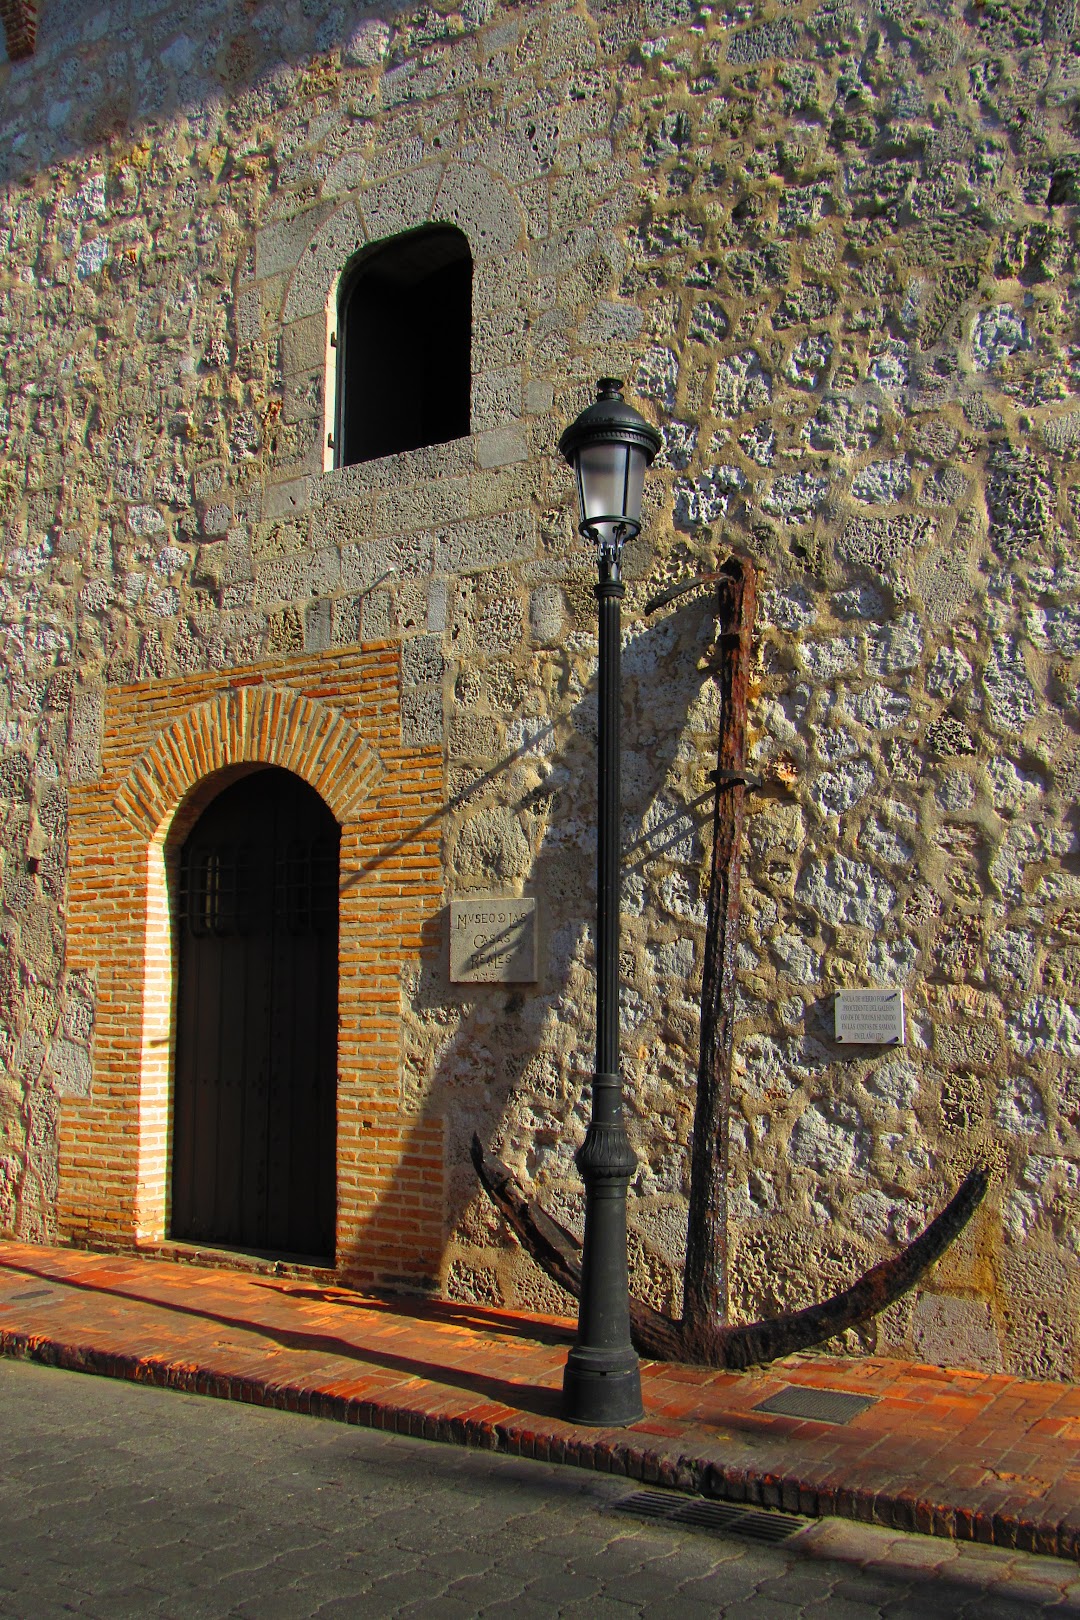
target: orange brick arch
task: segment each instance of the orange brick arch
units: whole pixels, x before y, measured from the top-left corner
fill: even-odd
[[[190,709],[163,731],[132,768],[114,797],[115,809],[147,837],[155,837],[180,808],[191,790],[217,772],[242,763],[268,763],[297,773],[322,796],[342,826],[355,819],[361,805],[384,772],[378,755],[343,714],[298,692],[267,685],[230,687],[213,700]]]
[[[207,803],[235,776],[272,764],[293,771],[319,792],[342,826],[339,969],[337,1269],[359,1282],[435,1281],[443,1242],[442,1122],[402,1115],[400,1074],[402,969],[415,955],[442,898],[439,852],[442,794],[442,750],[401,746],[399,658],[397,646],[377,644],[264,667],[112,688],[106,695],[101,775],[71,788],[68,971],[90,976],[97,993],[89,1095],[61,1096],[58,1232],[69,1241],[158,1248],[169,1241],[175,953],[171,902],[182,841]]]

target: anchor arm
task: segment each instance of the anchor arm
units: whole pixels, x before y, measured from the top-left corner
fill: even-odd
[[[715,1319],[712,1323],[677,1321],[632,1297],[630,1303],[631,1329],[635,1349],[648,1358],[734,1369],[767,1362],[819,1344],[874,1317],[916,1285],[967,1224],[985,1194],[990,1176],[983,1166],[970,1170],[951,1200],[916,1238],[896,1255],[870,1268],[847,1289],[807,1308],[739,1326],[725,1326]],[[470,1153],[482,1185],[525,1249],[554,1281],[576,1298],[580,1297],[581,1275],[580,1242],[529,1197],[506,1164],[486,1151],[475,1134]]]

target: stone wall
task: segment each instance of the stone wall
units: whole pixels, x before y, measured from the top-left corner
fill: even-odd
[[[622,373],[667,440],[642,536],[627,559],[624,1037],[631,1127],[641,1159],[631,1209],[635,1288],[661,1306],[678,1306],[693,1099],[716,699],[702,662],[714,632],[707,592],[646,623],[647,595],[741,547],[764,576],[752,713],[754,763],[764,777],[747,835],[730,1191],[733,1311],[752,1315],[807,1303],[903,1243],[978,1157],[995,1171],[986,1207],[926,1287],[865,1333],[862,1346],[1044,1376],[1075,1376],[1080,1285],[1080,725],[1080,515],[1076,233],[1080,72],[1072,0],[885,0],[705,7],[686,0],[387,11],[180,4],[87,10],[71,1],[42,8],[34,57],[0,65],[0,541],[2,912],[0,1226],[43,1241],[56,1233],[56,1102],[92,1014],[92,985],[65,967],[68,784],[96,778],[109,687],[278,663],[383,639],[400,646],[402,747],[444,747],[443,900],[473,892],[539,896],[544,967],[538,986],[451,986],[437,929],[402,971],[401,1112],[446,1125],[446,1220],[440,1283],[452,1296],[552,1309],[566,1303],[516,1250],[476,1193],[465,1145],[477,1128],[572,1225],[581,1211],[571,1155],[584,1130],[590,1046],[595,674],[590,563],[574,534],[569,481],[552,447],[601,372]],[[337,473],[323,469],[326,296],[355,247],[431,218],[460,225],[475,254],[473,430],[468,439]],[[904,1051],[852,1057],[831,1040],[830,995],[838,986],[903,983],[910,1017]]]

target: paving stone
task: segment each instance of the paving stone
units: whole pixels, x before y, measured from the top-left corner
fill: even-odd
[[[997,1598],[1017,1604],[1026,1604],[1033,1607],[1057,1605],[1061,1597],[1060,1588],[1052,1588],[1042,1583],[1021,1577],[1010,1581],[987,1593],[988,1601],[993,1601]]]
[[[517,1548],[512,1555],[508,1552],[502,1564],[493,1566],[486,1571],[454,1581],[447,1589],[446,1595],[457,1600],[468,1600],[478,1608],[492,1602],[507,1600],[523,1593],[528,1578],[522,1567],[531,1568],[527,1548]]]
[[[533,1601],[542,1601],[548,1604],[550,1612],[557,1612],[563,1603],[575,1602],[601,1594],[601,1583],[595,1579],[583,1578],[565,1573],[546,1573],[528,1582],[525,1588],[526,1595]]]
[[[757,1620],[800,1620],[800,1606],[796,1603],[786,1603],[775,1598],[761,1597],[755,1594],[752,1599],[740,1600],[730,1604],[724,1604],[720,1611],[725,1620]]]
[[[882,1620],[949,1620],[958,1613],[967,1614],[967,1608],[958,1611],[955,1600],[947,1597],[921,1598],[913,1602],[883,1605],[880,1610]],[[1018,1620],[1019,1611],[1014,1606],[1008,1612],[1012,1620]],[[1004,1615],[992,1615],[987,1620],[1004,1620]],[[980,1616],[985,1612],[980,1608]]]
[[[835,1571],[829,1567],[817,1566],[805,1566],[801,1568],[787,1569],[782,1574],[760,1583],[757,1590],[760,1595],[788,1603],[804,1604],[819,1601],[830,1593],[835,1583]]]
[[[711,1601],[717,1604],[727,1604],[749,1600],[756,1592],[760,1577],[758,1572],[744,1574],[738,1566],[731,1566],[706,1577],[685,1583],[679,1587],[680,1602],[684,1594],[690,1601]]]
[[[484,1620],[551,1620],[552,1611],[549,1605],[542,1600],[530,1600],[526,1595],[516,1599],[499,1601],[485,1606],[482,1612]]]
[[[879,1606],[891,1602],[906,1601],[910,1599],[909,1584],[901,1571],[897,1572],[896,1578],[891,1580],[881,1575],[874,1576],[860,1571],[858,1575],[841,1575],[833,1588],[832,1599],[839,1603],[871,1603]]]
[[[875,1620],[881,1611],[869,1594],[856,1598],[839,1598],[834,1590],[827,1598],[805,1604],[802,1611],[802,1620]]]
[[[606,1579],[602,1585],[606,1597],[630,1604],[635,1603],[660,1606],[671,1598],[673,1577],[677,1574],[678,1559],[673,1557],[658,1566],[653,1565],[643,1570],[631,1571]]]

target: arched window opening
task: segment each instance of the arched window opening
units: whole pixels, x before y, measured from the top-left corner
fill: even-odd
[[[345,466],[466,436],[470,430],[472,260],[465,234],[451,226],[433,226],[406,233],[364,252],[343,275],[338,298],[336,418],[333,431],[334,466]]]

